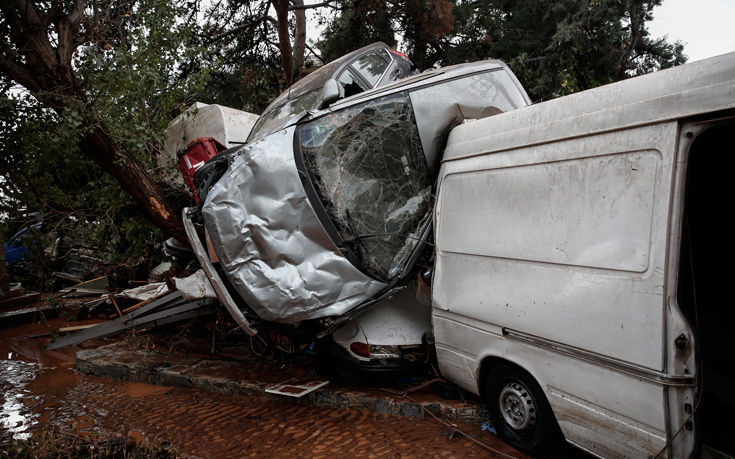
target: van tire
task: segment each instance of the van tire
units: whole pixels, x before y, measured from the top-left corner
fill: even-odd
[[[529,373],[517,366],[507,363],[501,363],[492,367],[485,380],[485,401],[487,405],[490,419],[498,434],[505,442],[530,455],[538,456],[550,454],[561,442],[563,436],[549,404],[539,385]]]

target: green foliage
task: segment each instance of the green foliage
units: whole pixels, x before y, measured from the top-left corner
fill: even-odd
[[[40,213],[45,223],[44,228],[52,234],[35,242],[42,245],[37,257],[29,261],[25,281],[28,287],[42,287],[51,270],[63,268],[49,258],[48,247],[56,238],[65,237],[73,248],[94,247],[95,257],[110,265],[125,264],[132,267],[142,256],[151,255],[152,241],[160,241],[164,236],[143,215],[114,177],[104,173],[89,157],[80,153],[79,142],[93,127],[101,127],[112,139],[117,149],[131,154],[157,177],[165,175],[157,159],[162,150],[164,130],[172,118],[194,101],[210,77],[209,67],[204,66],[192,71],[188,62],[203,59],[207,49],[192,42],[196,28],[191,15],[191,5],[171,0],[141,0],[133,3],[102,2],[100,9],[112,5],[125,9],[118,24],[76,49],[73,65],[81,96],[66,100],[66,110],[58,112],[45,107],[33,96],[0,77],[4,89],[0,98],[0,141],[3,157],[0,167],[0,212],[7,215],[6,230],[19,229],[30,212]]]
[[[282,79],[283,72],[277,59],[272,59],[263,56],[237,62],[231,69],[222,69],[213,71],[210,79],[202,93],[200,101],[206,103],[220,104],[253,113],[260,114],[281,91]]]
[[[397,45],[392,18],[392,12],[389,5],[380,0],[350,0],[345,3],[341,14],[328,23],[323,33],[322,38],[318,45],[321,57],[328,62],[359,48],[375,42],[381,41],[393,47]]]
[[[123,30],[115,36],[116,40],[88,44],[80,48],[75,60],[77,79],[88,97],[83,110],[97,121],[114,140],[119,149],[131,153],[148,167],[154,167],[156,157],[162,149],[164,130],[174,115],[195,101],[195,97],[209,79],[209,65],[183,74],[179,68],[208,54],[204,47],[191,44],[196,24],[189,18],[191,5],[169,0],[138,0],[125,15],[119,27]],[[63,117],[74,116],[74,110],[68,111]]]
[[[64,269],[64,255],[73,248],[94,248],[95,257],[107,264],[133,264],[150,249],[151,238],[161,238],[161,233],[142,216],[128,195],[111,176],[104,173],[90,159],[80,154],[77,144],[79,135],[75,116],[60,116],[40,106],[34,99],[23,95],[15,97],[6,95],[0,99],[4,109],[0,114],[0,124],[5,127],[14,124],[14,129],[0,129],[2,144],[6,146],[5,159],[0,165],[0,176],[6,178],[0,185],[0,192],[4,196],[2,210],[7,214],[5,238],[29,223],[29,213],[40,214],[44,222],[44,232],[24,238],[24,244],[28,249],[24,269],[16,275],[27,288],[48,288],[51,271]],[[50,248],[57,238],[65,238],[67,244],[57,260],[52,259]]]
[[[420,68],[497,58],[509,64],[534,100],[545,100],[682,63],[686,60],[681,42],[670,43],[665,39],[651,39],[645,24],[652,19],[652,10],[663,0],[562,0],[554,1],[520,0],[458,0],[452,4],[443,0],[401,0],[393,3],[385,0],[367,0],[364,4],[356,0],[341,0],[341,14],[330,20],[319,48],[330,57],[347,49],[353,49],[379,36],[352,20],[358,13],[367,18],[372,14],[382,18],[381,23],[393,29],[381,29],[381,34],[389,35],[391,30],[403,37],[402,47]]]
[[[202,23],[198,41],[208,52],[207,56],[191,63],[191,69],[210,68],[210,79],[200,94],[200,102],[220,104],[258,114],[262,112],[270,103],[288,84],[284,81],[277,36],[274,24],[268,20],[271,2],[265,1],[231,0],[227,2],[214,2],[205,9],[204,14],[206,20]]]
[[[652,9],[662,1],[616,0],[564,0],[552,2],[540,2],[529,0],[502,1],[490,0],[478,4],[462,0],[455,8],[458,18],[455,31],[461,39],[454,40],[444,51],[444,64],[467,61],[480,57],[492,57],[502,59],[510,65],[534,100],[543,100],[598,86],[629,77],[680,64],[686,60],[681,43],[667,43],[665,39],[651,40],[645,24],[652,19]]]

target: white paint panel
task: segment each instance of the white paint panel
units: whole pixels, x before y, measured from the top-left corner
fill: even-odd
[[[644,273],[649,266],[651,229],[657,169],[660,163],[660,154],[654,150],[643,151],[537,164],[532,166],[515,167],[451,174],[443,182],[441,226],[444,233],[454,236],[443,241],[442,251],[446,252]]]
[[[446,311],[497,326],[511,329],[658,371],[663,369],[663,349],[664,265],[673,158],[677,128],[675,122],[527,147],[516,150],[476,156],[443,164],[435,213],[437,254],[432,289],[434,312]],[[601,199],[600,184],[589,182],[613,177],[607,189],[615,189],[636,218],[624,218],[631,225],[648,214],[645,233],[620,223],[614,233],[585,215],[579,215],[583,222],[617,244],[604,255],[593,245],[604,236],[592,237],[579,230],[580,221],[568,219],[576,212],[562,199],[573,199],[601,219],[614,222],[621,217],[612,213],[629,209],[612,199]],[[574,188],[580,195],[567,191],[555,195],[552,212],[532,201],[545,198],[532,180],[545,180],[547,194]],[[562,240],[569,255],[568,261],[537,241],[550,240],[550,235],[570,235]],[[456,348],[468,344],[463,334],[454,332],[445,336],[445,343]],[[509,218],[501,219],[484,215],[495,211],[495,207],[516,218],[513,230],[507,229]],[[642,273],[576,265],[585,255],[587,264],[630,269],[648,268]],[[648,241],[646,256],[640,247],[629,248],[621,241],[632,240],[640,246],[636,239]],[[550,166],[570,175],[551,180]],[[636,178],[640,183],[628,185],[615,174]],[[554,254],[558,262],[527,260]],[[522,184],[500,177],[507,172]],[[574,164],[586,166],[578,168],[585,174],[575,175]],[[506,241],[491,240],[490,235],[502,235]],[[636,264],[624,258],[637,253]],[[478,180],[488,173],[497,180]],[[506,186],[512,190],[499,189],[498,179]],[[461,250],[475,250],[479,253],[456,253]],[[523,169],[531,169],[528,174],[518,173]],[[597,204],[591,203],[591,196],[596,196]],[[631,167],[630,173],[624,172],[627,164]],[[555,217],[565,211],[566,218]],[[515,207],[506,201],[514,199]]]

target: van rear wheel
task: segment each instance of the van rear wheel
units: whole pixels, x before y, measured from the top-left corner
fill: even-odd
[[[521,368],[511,364],[504,363],[494,366],[489,372],[485,381],[485,398],[492,423],[500,437],[509,444],[524,452],[533,455],[544,455],[550,453],[563,437],[552,411],[539,385],[531,375]]]

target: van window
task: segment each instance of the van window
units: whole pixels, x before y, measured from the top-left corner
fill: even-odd
[[[363,269],[380,279],[388,279],[398,275],[418,243],[421,232],[428,223],[433,203],[431,192],[432,181],[424,156],[411,103],[407,91],[377,99],[320,117],[301,126],[298,135],[305,166],[327,213],[337,229],[344,244],[350,244],[358,254]]]

